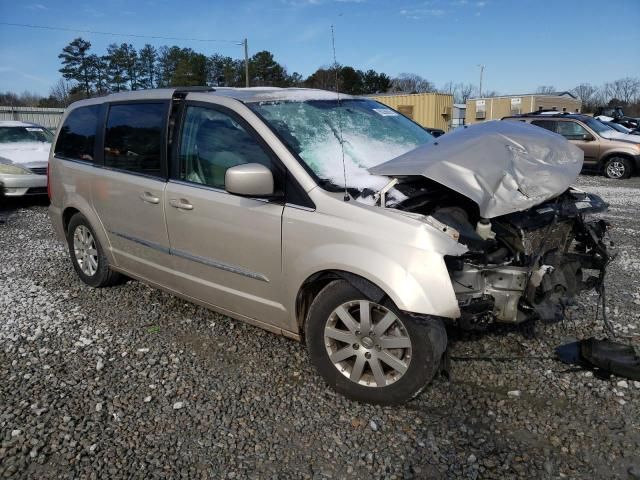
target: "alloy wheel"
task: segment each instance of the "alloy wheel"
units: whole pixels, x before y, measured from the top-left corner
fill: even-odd
[[[623,162],[617,160],[613,160],[608,163],[606,170],[607,170],[607,177],[618,179],[623,177],[625,173],[626,168]]]
[[[78,225],[74,232],[73,242],[75,257],[79,267],[84,274],[90,277],[94,275],[98,268],[98,254],[94,237],[89,229],[83,225]]]
[[[358,384],[371,387],[384,387],[397,381],[407,372],[412,356],[412,343],[405,326],[395,313],[379,304],[365,300],[356,300],[344,303],[335,309],[328,318],[324,332],[325,347],[330,360],[337,369],[346,377]]]

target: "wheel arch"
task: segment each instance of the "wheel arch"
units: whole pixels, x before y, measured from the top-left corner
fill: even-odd
[[[61,217],[64,236],[66,237],[68,233],[69,222],[74,215],[78,213],[84,216],[92,228],[98,240],[103,247],[105,255],[111,265],[117,265],[111,251],[110,242],[103,224],[87,200],[77,195],[75,195],[62,209]]]
[[[82,213],[77,208],[69,206],[70,207],[66,207],[63,211],[62,216],[63,227],[65,234],[68,232],[68,228],[71,218],[77,213]]]
[[[390,296],[381,288],[369,280],[361,276],[354,273],[342,270],[331,269],[316,272],[308,277],[301,285],[296,296],[295,305],[295,312],[298,328],[303,336],[304,330],[304,326],[309,309],[313,300],[324,287],[334,280],[342,279],[346,281],[369,299],[378,303],[383,299]]]

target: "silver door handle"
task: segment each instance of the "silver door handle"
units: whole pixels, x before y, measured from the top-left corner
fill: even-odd
[[[149,192],[145,192],[140,195],[140,199],[148,203],[154,204],[158,204],[160,202],[160,198],[153,195],[153,194]]]
[[[193,210],[193,205],[188,202],[188,200],[184,199],[170,199],[169,203],[172,207],[184,210]]]

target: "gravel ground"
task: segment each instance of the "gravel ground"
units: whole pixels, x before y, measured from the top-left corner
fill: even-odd
[[[97,290],[84,286],[73,272],[65,247],[55,242],[44,203],[15,203],[0,231],[0,478],[286,478],[513,478],[640,478],[640,383],[614,378],[602,380],[585,371],[570,371],[551,357],[554,347],[573,337],[603,336],[602,323],[594,321],[596,295],[586,293],[572,311],[571,322],[537,326],[535,338],[527,338],[520,329],[502,329],[483,334],[457,335],[450,350],[455,357],[476,357],[452,362],[453,380],[437,379],[419,398],[400,408],[378,407],[351,402],[328,389],[310,367],[303,345],[230,319],[132,281],[114,288]],[[580,177],[579,185],[602,195],[611,205],[609,216],[617,227],[611,233],[621,252],[608,274],[610,318],[623,335],[640,334],[640,189],[640,178],[615,182],[596,177]]]

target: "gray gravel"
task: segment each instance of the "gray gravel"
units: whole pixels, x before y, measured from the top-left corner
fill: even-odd
[[[640,470],[640,384],[618,378],[599,380],[589,372],[571,371],[551,358],[554,347],[572,337],[603,336],[602,324],[594,321],[596,295],[583,295],[572,312],[570,323],[537,326],[535,338],[527,338],[520,329],[502,329],[481,335],[457,335],[451,348],[453,356],[490,359],[452,361],[453,381],[438,380],[417,399],[399,409],[357,404],[331,392],[311,369],[302,345],[235,321],[134,282],[98,291],[83,285],[74,274],[64,246],[55,242],[43,203],[14,203],[6,223],[0,227],[0,478],[284,478],[559,478],[638,478]],[[609,272],[609,316],[624,335],[640,334],[640,178],[616,182],[596,177],[581,177],[578,184],[603,196],[612,204],[609,216],[616,225],[613,236],[622,252]]]

